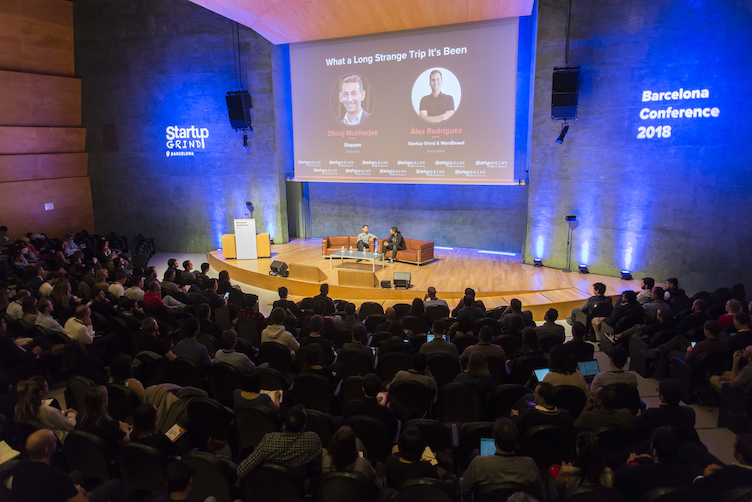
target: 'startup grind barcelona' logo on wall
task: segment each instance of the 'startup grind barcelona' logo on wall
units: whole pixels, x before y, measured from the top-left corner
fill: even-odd
[[[194,126],[187,127],[173,126],[166,127],[166,146],[168,150],[166,152],[166,157],[185,156],[194,156],[197,151],[206,151],[206,141],[209,136],[209,132],[208,128],[201,128]]]

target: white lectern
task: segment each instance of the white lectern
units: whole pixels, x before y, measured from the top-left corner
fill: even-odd
[[[235,240],[237,259],[258,259],[257,251],[256,228],[255,219],[234,219]]]

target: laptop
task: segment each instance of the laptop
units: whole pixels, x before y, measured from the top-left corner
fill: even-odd
[[[435,334],[430,333],[426,335],[426,343],[431,342],[435,339]]]
[[[590,384],[595,376],[600,372],[599,367],[597,360],[590,360],[592,361],[577,362],[579,371],[583,376],[588,384]]]
[[[549,372],[549,368],[542,368],[540,369],[536,369],[535,368],[534,373],[538,382],[542,382],[545,377]]]
[[[480,456],[493,456],[496,452],[496,447],[493,438],[481,438],[480,443]]]

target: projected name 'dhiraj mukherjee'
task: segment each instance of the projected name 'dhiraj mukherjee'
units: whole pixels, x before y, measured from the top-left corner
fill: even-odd
[[[649,102],[658,104],[643,107],[638,114],[641,121],[662,121],[658,125],[638,125],[637,139],[669,138],[675,134],[680,121],[690,119],[711,119],[720,117],[720,109],[709,103],[703,101],[711,98],[710,91],[706,89],[688,89],[681,88],[674,90],[643,90],[641,98],[642,102]],[[669,106],[663,106],[663,102],[668,102]]]

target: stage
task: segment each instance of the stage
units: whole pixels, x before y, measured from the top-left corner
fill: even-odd
[[[447,300],[452,309],[464,295],[464,289],[471,286],[476,292],[476,297],[481,298],[488,309],[508,304],[512,298],[518,298],[523,304],[523,308],[531,310],[536,320],[542,320],[545,310],[551,307],[558,308],[561,319],[591,295],[593,282],[603,282],[607,287],[607,296],[617,295],[628,289],[639,291],[640,281],[626,281],[613,277],[559,270],[523,264],[519,255],[510,256],[466,248],[436,248],[434,252],[435,260],[420,266],[403,263],[388,264],[384,268],[377,262],[374,279],[393,281],[394,272],[411,273],[411,286],[409,290],[383,289],[379,286],[348,286],[340,284],[340,271],[355,272],[348,275],[371,279],[372,265],[370,261],[358,263],[354,260],[333,260],[330,267],[330,260],[321,256],[321,238],[295,239],[286,244],[271,245],[272,257],[255,260],[224,259],[221,249],[207,253],[207,260],[216,271],[227,270],[232,279],[274,292],[281,286],[287,286],[292,299],[318,295],[320,283],[330,284],[330,298],[351,300],[358,304],[367,301],[375,301],[387,307],[396,303],[409,303],[416,297],[423,298],[429,286],[435,287],[439,298]],[[285,262],[289,266],[296,265],[310,276],[309,280],[269,276],[270,266],[273,260]]]

